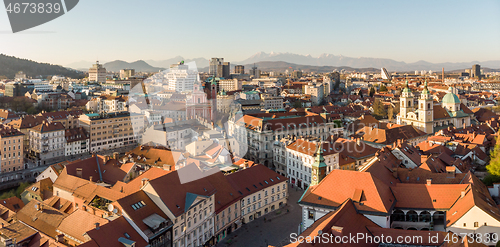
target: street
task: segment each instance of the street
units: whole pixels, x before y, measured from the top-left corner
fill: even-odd
[[[293,189],[289,187],[289,196],[287,206],[270,213],[244,225],[240,228],[228,235],[216,245],[221,247],[224,246],[245,246],[258,247],[262,246],[266,247],[270,245],[278,247],[283,246],[290,243],[290,233],[297,233],[298,227],[301,221],[301,208],[297,203],[304,191],[299,189],[293,188]],[[277,215],[278,210],[281,212]],[[287,208],[289,211],[287,214]]]

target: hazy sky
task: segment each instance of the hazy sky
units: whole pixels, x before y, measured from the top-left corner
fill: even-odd
[[[423,60],[431,62],[461,62],[495,60],[500,59],[500,1],[441,0],[437,1],[360,1],[327,1],[270,1],[232,1],[202,0],[198,1],[134,0],[81,0],[73,10],[48,23],[20,33],[12,34],[6,12],[0,9],[0,53],[63,65],[79,61],[112,60],[118,59],[129,61],[154,59],[158,60],[171,58],[178,55],[188,58],[201,57],[221,57],[234,62],[242,60],[258,52],[287,52],[317,56],[323,53],[353,57],[370,57],[387,58],[408,62]]]

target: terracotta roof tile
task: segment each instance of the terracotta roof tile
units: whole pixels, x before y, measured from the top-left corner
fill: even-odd
[[[109,222],[108,220],[95,215],[89,213],[85,211],[78,209],[72,213],[64,219],[63,219],[61,223],[57,229],[63,233],[68,235],[82,242],[85,242],[84,234],[89,231],[95,228],[95,223],[99,223],[101,226]]]

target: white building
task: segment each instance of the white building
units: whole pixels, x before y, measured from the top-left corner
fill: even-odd
[[[61,160],[65,155],[65,129],[64,125],[58,122],[44,121],[45,122],[29,130],[29,156],[42,165],[47,163],[50,160]]]
[[[106,70],[100,63],[99,65],[99,61],[97,61],[89,70],[89,81],[99,82],[103,83],[106,82],[106,77],[107,75]]]
[[[199,77],[196,70],[190,69],[188,65],[180,64],[170,68],[169,72],[166,73],[165,76],[168,81],[168,90],[174,90],[178,92],[193,91],[193,86],[195,82],[199,81]]]
[[[83,127],[80,127],[76,129],[69,129],[65,130],[65,155],[68,156],[83,154],[89,153],[90,149],[89,148],[89,135],[85,130]]]

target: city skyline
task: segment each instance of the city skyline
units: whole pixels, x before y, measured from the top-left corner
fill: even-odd
[[[496,60],[500,55],[500,47],[496,44],[500,37],[500,3],[495,1],[483,1],[473,4],[467,1],[411,2],[384,1],[380,2],[358,1],[351,3],[316,2],[312,3],[292,2],[285,4],[274,2],[255,2],[251,5],[247,3],[219,2],[215,4],[203,2],[184,2],[166,3],[155,1],[140,3],[143,8],[137,8],[135,0],[123,5],[113,1],[103,3],[90,0],[81,3],[69,13],[53,21],[24,32],[13,34],[9,31],[9,22],[5,11],[0,11],[0,53],[38,61],[64,65],[81,61],[105,61],[122,60],[130,62],[138,60],[162,60],[180,56],[187,59],[198,58],[224,57],[228,61],[241,61],[258,52],[286,52],[316,57],[324,53],[354,57],[387,58],[408,63],[424,60],[432,63],[481,61]],[[179,8],[185,11],[171,11]],[[173,32],[177,37],[170,37]]]

